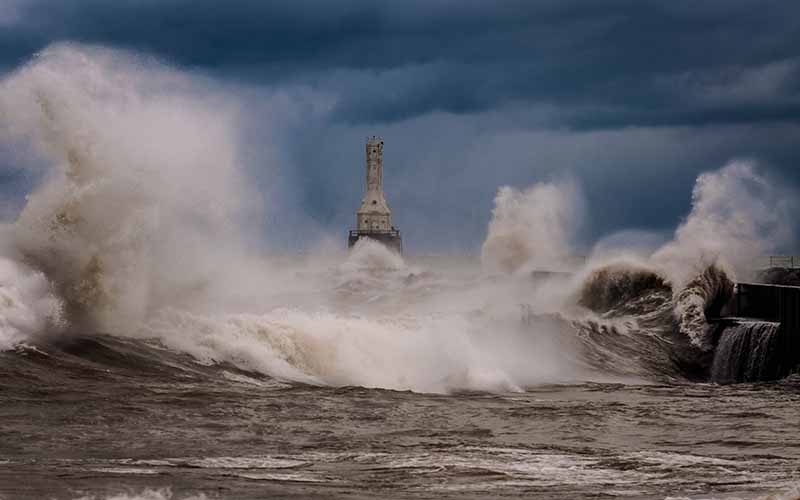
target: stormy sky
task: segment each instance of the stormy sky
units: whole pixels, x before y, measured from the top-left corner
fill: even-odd
[[[787,0],[650,1],[646,0],[405,0],[401,1],[247,0],[224,2],[213,0],[0,0],[0,74],[11,72],[52,42],[69,41],[127,49],[150,55],[174,67],[227,85],[248,101],[245,160],[260,185],[281,201],[264,222],[267,237],[290,249],[326,236],[343,238],[361,198],[364,137],[374,134],[384,136],[386,195],[411,253],[477,251],[486,233],[494,196],[500,184],[520,187],[557,178],[575,178],[588,203],[581,238],[584,245],[623,228],[669,233],[689,211],[692,185],[698,173],[719,168],[732,159],[753,159],[774,181],[796,186],[800,177],[800,3]],[[22,192],[25,181],[13,167],[13,154],[0,148],[0,182],[5,192]]]

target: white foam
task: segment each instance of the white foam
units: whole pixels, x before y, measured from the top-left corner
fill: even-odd
[[[710,265],[716,265],[727,271],[731,276],[746,275],[762,255],[772,254],[793,240],[793,226],[786,223],[795,211],[795,202],[792,194],[769,181],[750,161],[734,161],[715,171],[704,173],[697,178],[692,195],[692,206],[688,217],[677,229],[673,240],[654,253],[651,259],[671,280],[676,288],[680,288]]]
[[[105,331],[122,333],[139,324],[151,311],[167,304],[187,306],[207,304],[233,281],[254,274],[254,270],[242,275],[240,265],[247,267],[241,221],[255,210],[259,197],[245,181],[237,157],[236,106],[209,84],[128,52],[70,44],[59,44],[46,49],[27,65],[0,83],[0,141],[27,145],[36,161],[47,166],[41,185],[28,195],[27,203],[10,233],[14,247],[58,285],[61,296],[73,309],[78,308]]]
[[[187,465],[192,467],[224,469],[280,469],[297,467],[306,464],[304,461],[284,458],[280,458],[268,456],[258,456],[256,457],[209,457],[189,459],[181,461],[181,465]]]
[[[582,199],[574,182],[536,184],[522,191],[506,186],[500,188],[497,194],[487,237],[482,247],[482,263],[488,271],[514,272],[523,270],[542,269],[551,271],[563,268],[572,253],[571,245],[582,216]]]
[[[152,475],[159,474],[159,471],[154,469],[149,469],[138,467],[103,467],[101,468],[95,468],[89,469],[93,471],[105,473],[116,474],[144,475]]]
[[[201,359],[234,362],[245,368],[257,370],[279,378],[307,383],[341,386],[353,385],[425,392],[446,392],[459,389],[517,390],[517,386],[491,358],[476,348],[469,334],[474,328],[465,318],[450,316],[435,317],[399,316],[380,318],[345,316],[323,311],[312,313],[294,309],[279,309],[263,315],[239,315],[201,316],[179,311],[166,311],[147,327],[146,334],[158,337],[169,346],[191,353]]]
[[[207,496],[203,494],[184,496],[174,496],[170,488],[162,488],[160,489],[146,489],[138,493],[127,493],[113,494],[101,497],[93,496],[82,496],[74,500],[208,500]]]
[[[0,348],[7,348],[46,328],[61,304],[48,290],[54,283],[68,311],[88,317],[96,328],[115,334],[154,337],[207,363],[226,361],[282,379],[312,384],[351,385],[431,392],[470,390],[515,391],[532,384],[591,380],[567,331],[547,320],[520,326],[520,306],[538,315],[569,310],[576,280],[565,279],[534,287],[526,271],[564,265],[581,222],[583,202],[575,182],[541,183],[524,190],[500,188],[481,256],[484,269],[507,274],[455,280],[425,277],[401,257],[373,241],[361,240],[344,262],[325,270],[313,257],[294,267],[250,256],[246,234],[261,202],[239,163],[238,102],[211,83],[127,52],[70,44],[52,46],[0,83],[0,140],[24,145],[48,168],[8,236],[15,253],[46,274],[24,271],[13,262],[0,261]],[[764,235],[782,242],[781,226],[789,203],[749,165],[736,163],[698,178],[692,211],[673,239],[647,262],[678,283],[707,254],[745,257],[766,250]]]
[[[37,272],[7,258],[0,257],[0,350],[10,349],[45,332],[49,328],[59,328],[63,326],[62,302],[53,293],[49,282],[41,272]]]

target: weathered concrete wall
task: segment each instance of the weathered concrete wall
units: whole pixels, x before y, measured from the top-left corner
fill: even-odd
[[[737,283],[733,306],[733,312],[735,316],[753,318],[779,322],[794,330],[800,330],[800,287],[752,283]]]
[[[367,140],[366,149],[366,167],[367,191],[382,191],[382,160],[383,140],[377,137],[373,137]]]
[[[366,143],[366,191],[360,207],[357,212],[356,226],[359,231],[378,230],[387,231],[392,229],[391,212],[385,199],[382,187],[382,177],[383,165],[382,160],[383,140],[377,137],[372,137]]]
[[[356,231],[350,231],[347,244],[351,248],[360,237],[368,237],[380,242],[402,254],[402,240],[399,231],[393,227],[391,212],[385,199],[382,186],[382,177],[383,165],[382,160],[383,142],[381,138],[373,136],[366,142],[366,187],[365,194],[360,207],[356,213]]]
[[[750,283],[737,283],[736,292],[731,305],[731,314],[736,317],[753,319],[780,323],[779,342],[778,347],[780,354],[784,375],[796,370],[800,362],[800,287]]]
[[[390,230],[392,226],[391,223],[391,216],[387,214],[383,214],[379,212],[374,213],[370,212],[365,213],[359,212],[357,215],[357,227],[359,231],[376,230]]]

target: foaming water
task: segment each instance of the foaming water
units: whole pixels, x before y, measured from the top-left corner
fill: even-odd
[[[187,75],[135,54],[79,45],[55,45],[0,82],[0,139],[24,151],[40,181],[14,224],[3,228],[0,267],[0,493],[22,498],[170,499],[365,496],[373,497],[578,498],[602,494],[635,498],[711,495],[756,497],[789,489],[800,480],[796,437],[797,380],[791,377],[773,384],[720,386],[697,382],[762,379],[779,332],[774,325],[739,324],[720,333],[706,319],[719,314],[750,259],[792,239],[782,224],[793,202],[748,163],[735,162],[698,177],[689,214],[667,243],[610,248],[608,239],[585,259],[575,258],[584,205],[577,182],[545,182],[523,189],[500,187],[480,258],[407,259],[370,240],[361,240],[349,254],[322,251],[299,257],[261,256],[248,236],[261,218],[261,201],[241,164],[239,101],[211,81]]]
[[[114,494],[102,497],[92,496],[84,496],[75,498],[74,500],[208,500],[205,494],[184,496],[173,495],[171,488],[160,488],[158,489],[145,489],[138,493],[130,493]]]
[[[425,392],[450,392],[462,390],[517,391],[529,384],[576,380],[579,365],[561,353],[554,326],[541,322],[536,330],[527,329],[519,320],[519,310],[514,310],[511,318],[496,317],[488,310],[432,312],[419,312],[413,298],[416,289],[412,285],[410,302],[405,311],[386,314],[386,307],[395,308],[403,289],[392,292],[392,303],[372,311],[354,306],[351,313],[326,310],[310,311],[293,308],[281,308],[262,314],[199,315],[177,310],[164,311],[147,325],[144,335],[158,338],[167,345],[208,361],[226,361],[287,380],[336,386],[361,386]],[[582,373],[589,378],[592,372],[585,368]]]
[[[407,266],[401,255],[397,253],[375,240],[367,238],[363,238],[357,241],[344,263],[340,267],[341,271],[346,274],[350,273],[355,274],[382,272],[403,271],[407,269]]]
[[[50,283],[43,273],[35,271],[15,261],[0,257],[0,350],[9,349],[22,342],[33,339],[47,331],[63,327],[63,304],[53,291]]]
[[[177,312],[166,313],[151,328],[150,333],[160,338],[169,346],[192,353],[199,358],[217,361],[232,361],[244,367],[289,380],[315,384],[342,386],[353,385],[425,392],[445,392],[458,389],[511,390],[516,388],[497,367],[485,366],[483,354],[476,350],[467,337],[468,324],[454,325],[453,318],[426,318],[400,317],[373,319],[343,316],[330,313],[311,313],[295,310],[278,310],[265,315],[235,315],[216,317],[200,317]]]
[[[259,204],[239,160],[238,101],[210,83],[133,54],[79,45],[55,45],[3,81],[0,100],[2,140],[24,146],[46,169],[15,224],[7,230],[9,242],[2,265],[2,346],[9,348],[42,332],[66,338],[75,332],[102,331],[112,335],[151,339],[207,363],[227,362],[286,381],[333,386],[358,386],[430,392],[521,390],[538,384],[609,380],[664,381],[702,378],[716,344],[706,317],[727,301],[743,260],[789,238],[775,222],[791,204],[750,165],[739,161],[697,178],[691,211],[670,242],[648,254],[595,252],[586,261],[573,258],[584,205],[577,182],[540,183],[524,190],[500,187],[480,259],[442,267],[411,264],[376,242],[362,239],[347,256],[297,259],[255,258],[245,236]],[[539,271],[564,271],[552,277]]]
[[[149,342],[95,335],[30,350],[0,353],[0,413],[6,432],[1,435],[0,495],[14,499],[137,498],[156,494],[175,499],[198,497],[228,499],[349,497],[353,495],[412,498],[517,498],[521,496],[567,499],[596,495],[598,491],[628,498],[761,498],[772,492],[788,491],[798,480],[798,436],[793,431],[798,401],[797,380],[761,385],[670,384],[666,385],[598,384],[539,385],[521,393],[473,392],[444,395],[345,387],[277,383],[256,371],[243,371],[230,363],[198,364],[195,357]]]

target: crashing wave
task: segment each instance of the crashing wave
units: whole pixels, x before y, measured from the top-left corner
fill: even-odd
[[[642,266],[625,263],[613,263],[592,271],[582,284],[578,300],[579,304],[593,311],[600,313],[619,312],[625,311],[641,314],[646,306],[639,303],[642,299],[646,299],[654,295],[662,295],[671,291],[671,287],[666,279],[651,269]]]
[[[450,317],[399,317],[372,319],[355,316],[349,317],[327,312],[309,313],[294,309],[279,309],[263,315],[244,315],[201,316],[179,311],[165,311],[149,324],[143,334],[158,339],[167,346],[211,362],[230,362],[244,369],[253,370],[289,381],[337,386],[359,386],[423,392],[450,392],[458,390],[517,390],[516,386],[504,372],[470,342],[468,322]]]
[[[257,195],[246,186],[236,159],[235,109],[200,83],[130,53],[62,43],[46,49],[30,63],[0,83],[0,140],[26,144],[37,161],[48,166],[41,183],[31,194],[12,231],[13,245],[29,264],[45,273],[61,296],[70,320],[98,330],[128,332],[159,307],[184,303],[219,288],[235,263],[244,260],[240,221]]]
[[[642,360],[650,369],[662,374],[704,378],[710,361],[707,354],[714,349],[714,327],[707,319],[719,316],[721,309],[731,300],[734,285],[725,272],[715,266],[709,267],[676,290],[668,279],[658,271],[639,264],[616,262],[593,270],[583,282],[578,295],[578,303],[607,320],[629,319],[630,323],[625,332],[614,325],[593,318],[576,324],[587,331],[592,343],[586,346],[596,359],[621,360],[626,356]]]
[[[689,339],[694,346],[706,350],[712,348],[708,317],[718,317],[723,308],[732,298],[734,284],[723,270],[713,265],[691,279],[681,288],[674,290],[670,281],[657,271],[643,266],[624,263],[612,263],[591,272],[582,285],[579,294],[579,304],[597,313],[619,316],[627,314],[642,315],[660,309],[669,297],[677,325],[678,331]]]
[[[680,331],[690,339],[693,345],[708,352],[713,349],[712,337],[711,332],[713,328],[706,320],[710,317],[718,317],[722,309],[733,297],[734,284],[723,270],[715,266],[710,266],[699,275],[690,280],[684,287],[675,294],[675,314],[678,319]]]
[[[373,273],[399,271],[405,270],[407,266],[400,254],[392,250],[385,245],[375,240],[368,238],[360,238],[353,247],[345,262],[340,266],[341,272],[348,273],[373,272]]]
[[[574,297],[575,277],[531,283],[529,271],[565,267],[582,211],[578,188],[572,184],[540,184],[521,191],[508,187],[499,190],[480,260],[484,271],[501,273],[487,277],[476,264],[471,279],[449,279],[410,267],[400,255],[369,239],[359,241],[344,263],[308,279],[281,268],[280,273],[248,256],[244,222],[256,197],[237,162],[236,106],[184,75],[117,51],[58,44],[0,83],[0,140],[25,143],[49,168],[8,236],[17,261],[0,261],[0,347],[12,345],[67,319],[73,327],[125,336],[152,336],[203,361],[236,363],[273,376],[301,382],[443,392],[465,389],[509,390],[532,384],[591,377],[598,371],[654,376],[692,374],[714,344],[707,318],[718,313],[733,291],[730,270],[769,249],[768,241],[782,242],[786,205],[752,167],[738,162],[697,178],[692,210],[672,241],[640,263],[615,262],[588,270]],[[532,304],[531,310],[557,317],[519,325],[518,306]]]
[[[63,305],[53,292],[51,285],[42,273],[27,268],[23,265],[0,256],[0,350],[10,349],[20,343],[42,335],[50,330],[64,327]]]

